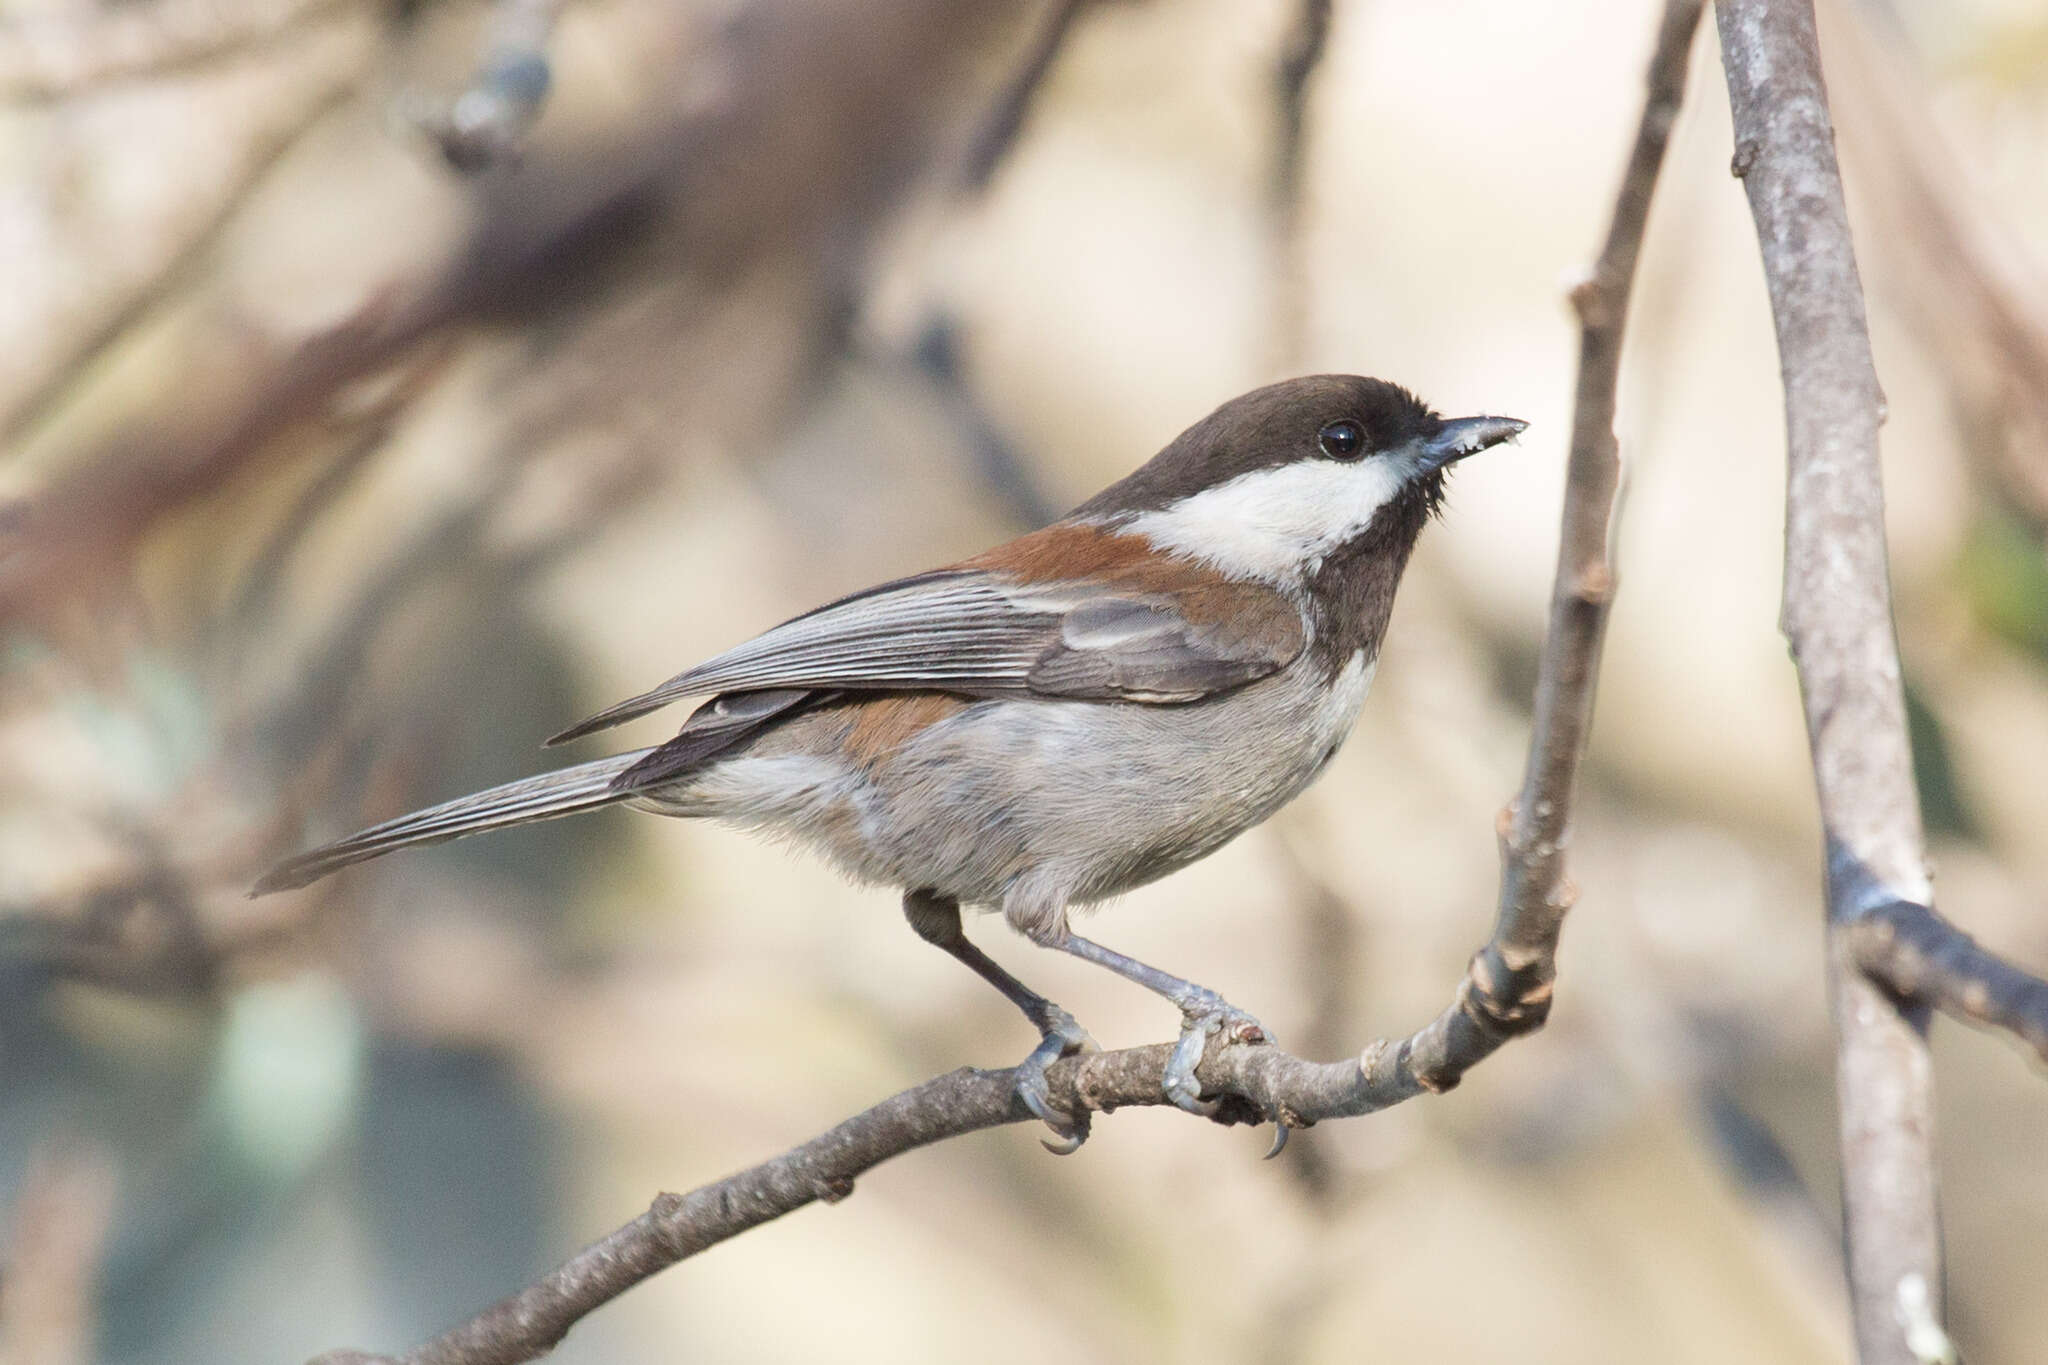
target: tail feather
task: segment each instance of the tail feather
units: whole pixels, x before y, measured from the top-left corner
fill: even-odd
[[[389,820],[342,839],[291,857],[266,872],[251,889],[251,897],[303,887],[341,868],[404,847],[445,841],[472,833],[544,820],[617,803],[634,795],[632,789],[614,789],[615,779],[653,751],[642,749],[508,783]]]

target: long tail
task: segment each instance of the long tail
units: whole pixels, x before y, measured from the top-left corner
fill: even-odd
[[[505,784],[389,820],[337,841],[287,859],[266,872],[251,889],[251,897],[302,887],[344,867],[403,847],[440,842],[487,830],[544,820],[610,805],[630,798],[634,791],[615,789],[613,780],[653,751],[641,749]]]

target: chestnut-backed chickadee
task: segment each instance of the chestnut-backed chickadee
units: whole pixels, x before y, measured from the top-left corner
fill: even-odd
[[[1134,472],[1053,525],[952,566],[871,588],[789,621],[555,737],[556,743],[633,719],[687,696],[708,697],[668,743],[536,776],[400,817],[282,863],[260,879],[255,894],[302,886],[343,866],[399,848],[615,804],[753,826],[812,845],[855,879],[901,887],[912,926],[992,983],[1040,1029],[1042,1041],[1019,1069],[1019,1097],[1072,1142],[1081,1129],[1047,1102],[1045,1067],[1089,1042],[1071,1016],[990,961],[961,931],[960,904],[994,907],[1027,938],[1107,967],[1172,1000],[1185,1020],[1165,1081],[1178,1104],[1208,1113],[1193,1074],[1209,1033],[1259,1038],[1257,1023],[1213,993],[1074,934],[1068,912],[1150,882],[1209,853],[1292,799],[1323,769],[1351,727],[1369,688],[1399,580],[1421,528],[1442,502],[1446,466],[1518,434],[1525,423],[1492,415],[1445,421],[1399,386],[1354,376],[1309,376],[1261,388],[1222,405]]]

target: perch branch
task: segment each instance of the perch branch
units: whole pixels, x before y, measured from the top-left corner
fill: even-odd
[[[338,1350],[321,1355],[312,1365],[514,1365],[546,1353],[586,1314],[660,1271],[752,1228],[816,1202],[837,1202],[853,1193],[855,1179],[886,1160],[938,1142],[1004,1124],[1037,1121],[1017,1097],[1015,1071],[961,1068],[899,1093],[813,1139],[746,1170],[681,1195],[661,1194],[643,1214],[582,1250],[529,1287],[398,1358]],[[1435,1079],[1449,1045],[1477,1046],[1488,1053],[1511,1033],[1502,1028],[1442,1029],[1441,1020],[1406,1041],[1374,1043],[1362,1056],[1329,1063],[1308,1062],[1272,1047],[1214,1042],[1196,1071],[1204,1091],[1234,1097],[1238,1119],[1270,1113],[1295,1126],[1382,1109],[1444,1084]],[[1162,1080],[1173,1045],[1157,1044],[1066,1059],[1048,1069],[1051,1102],[1068,1113],[1171,1104]]]
[[[1650,198],[1683,89],[1687,58],[1701,0],[1668,0],[1653,60],[1643,120],[1626,170],[1611,230],[1596,267],[1572,295],[1583,324],[1582,358],[1558,576],[1537,692],[1537,722],[1523,791],[1501,820],[1504,863],[1497,925],[1443,1013],[1406,1039],[1374,1041],[1358,1056],[1328,1063],[1307,1061],[1274,1048],[1213,1039],[1196,1072],[1205,1093],[1226,1096],[1223,1121],[1275,1121],[1291,1127],[1378,1111],[1426,1092],[1441,1093],[1509,1039],[1539,1027],[1548,1013],[1557,940],[1571,900],[1562,857],[1612,585],[1606,542],[1619,461],[1611,428],[1623,322]],[[1015,1072],[961,1069],[900,1093],[797,1148],[685,1195],[662,1194],[645,1213],[583,1250],[537,1282],[399,1358],[331,1351],[314,1365],[514,1365],[550,1350],[581,1317],[666,1267],[809,1203],[845,1198],[859,1176],[885,1160],[952,1137],[1007,1123],[1034,1121],[1015,1093]],[[1049,1068],[1046,1079],[1054,1106],[1071,1113],[1170,1103],[1162,1081],[1172,1045],[1161,1044],[1068,1058]]]
[[[1702,7],[1698,0],[1668,0],[1649,73],[1647,99],[1605,244],[1593,268],[1570,295],[1581,322],[1580,356],[1558,566],[1536,692],[1531,750],[1521,794],[1502,817],[1503,871],[1499,918],[1493,941],[1481,952],[1492,974],[1521,978],[1529,1007],[1545,1008],[1558,937],[1575,893],[1565,877],[1564,856],[1574,784],[1592,713],[1595,680],[1614,577],[1608,554],[1610,520],[1620,467],[1613,425],[1625,316],[1651,198],[1684,90],[1688,57]]]

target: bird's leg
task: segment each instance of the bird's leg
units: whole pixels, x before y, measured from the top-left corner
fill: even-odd
[[[1194,1073],[1210,1036],[1221,1033],[1230,1041],[1251,1043],[1271,1041],[1257,1019],[1230,1004],[1214,991],[1141,962],[1071,932],[1061,917],[1056,923],[1028,925],[1026,931],[1037,942],[1107,968],[1168,999],[1183,1012],[1184,1027],[1165,1072],[1165,1090],[1178,1107],[1211,1118],[1220,1110],[1220,1102],[1202,1099]]]
[[[1052,1061],[1095,1047],[1092,1039],[1068,1011],[1034,991],[986,955],[965,936],[958,901],[927,890],[909,892],[904,899],[905,916],[919,936],[965,964],[1015,1004],[1041,1033],[1041,1042],[1017,1068],[1017,1093],[1032,1113],[1053,1129],[1060,1142],[1045,1145],[1056,1153],[1067,1154],[1077,1149],[1088,1135],[1089,1116],[1085,1110],[1070,1117],[1050,1104],[1045,1074]]]

